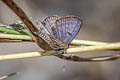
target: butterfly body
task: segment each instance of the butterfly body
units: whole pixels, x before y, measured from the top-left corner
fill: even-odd
[[[63,41],[58,39],[59,38],[52,37],[54,36],[49,35],[50,39],[51,39],[50,43],[50,47],[54,50],[56,51],[63,50],[67,49],[68,48],[68,44],[67,43]]]

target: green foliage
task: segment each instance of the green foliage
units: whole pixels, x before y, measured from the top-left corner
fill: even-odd
[[[9,28],[5,28],[7,27],[0,26],[0,32],[1,32],[5,33],[10,34],[23,35],[29,35],[27,32],[16,30]]]

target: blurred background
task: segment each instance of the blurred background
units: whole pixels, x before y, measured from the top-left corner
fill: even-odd
[[[76,38],[78,39],[89,40],[93,40],[111,42],[115,42],[120,41],[120,36],[119,38],[120,32],[120,4],[120,0],[13,0],[23,9],[32,20],[35,24],[37,20],[41,20],[41,21],[47,16],[56,15],[61,16],[65,16],[72,15],[80,17],[83,21],[83,24],[81,30],[77,36]],[[99,62],[73,62],[60,59],[53,56],[47,56],[45,57],[32,58],[26,59],[10,60],[4,61],[0,61],[0,76],[14,72],[19,72],[21,73],[17,76],[12,77],[7,80],[120,80],[120,71],[119,69],[120,63],[119,61]],[[8,54],[26,52],[36,51],[40,51],[41,50],[35,43],[27,42],[24,42],[20,43],[0,43],[0,54]],[[17,20],[19,20],[17,16],[6,6],[0,0],[0,23],[2,23],[7,24],[12,23]],[[82,53],[78,56],[85,57],[97,56],[114,54],[117,52],[109,51],[97,51],[96,52],[92,52]]]

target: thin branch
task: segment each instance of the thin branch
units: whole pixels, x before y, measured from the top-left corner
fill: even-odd
[[[5,39],[0,39],[0,42],[24,42],[21,40],[17,40]]]
[[[66,55],[68,56],[64,55],[56,55],[56,56],[65,60],[79,62],[97,62],[110,61],[116,60],[120,59],[120,54],[117,54],[115,55],[102,56],[96,57],[85,58],[73,55]]]
[[[24,53],[10,54],[4,55],[0,55],[0,60],[7,60],[16,59],[29,58],[36,57],[47,56],[56,54],[56,52],[52,51],[41,51],[39,52],[30,52]]]
[[[8,78],[18,74],[20,72],[17,72],[13,73],[0,77],[0,80],[6,80]]]
[[[70,53],[68,54],[73,53],[77,53],[89,51],[96,51],[101,50],[114,49],[119,49],[120,47],[120,42],[116,42],[118,43],[113,43],[101,45],[91,46],[85,46],[81,47],[71,48],[67,49],[67,53]]]
[[[94,46],[86,46],[80,47],[70,48],[66,50],[66,53],[71,54],[76,54],[86,52],[93,51],[104,50],[109,49],[113,49],[120,48],[120,42],[118,43],[114,43],[102,45]],[[0,55],[0,60],[4,60],[17,59],[28,58],[35,57],[46,56],[55,55],[56,57],[56,52],[54,51],[41,51],[39,52],[35,52],[21,53],[14,54]],[[119,55],[118,57],[120,57]]]
[[[9,34],[0,33],[0,38],[3,39],[11,39],[15,40],[13,39],[18,40],[32,40],[32,38],[30,36],[26,35],[21,35]]]
[[[85,45],[89,46],[94,45],[101,45],[108,44],[108,42],[103,42],[97,41],[85,40],[80,40],[74,39],[71,43],[71,45],[80,46],[81,45]]]

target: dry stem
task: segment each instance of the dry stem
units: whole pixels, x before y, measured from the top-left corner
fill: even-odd
[[[114,43],[102,45],[94,46],[86,46],[80,47],[70,48],[65,51],[69,54],[74,54],[86,52],[91,51],[96,51],[100,50],[113,49],[120,48],[120,42],[118,43]],[[39,52],[35,52],[21,53],[17,54],[19,53],[15,54],[10,54],[4,55],[0,55],[0,60],[5,60],[16,59],[29,58],[34,57],[47,56],[52,55],[56,55],[56,52],[54,51],[42,51],[44,52],[41,51]]]

